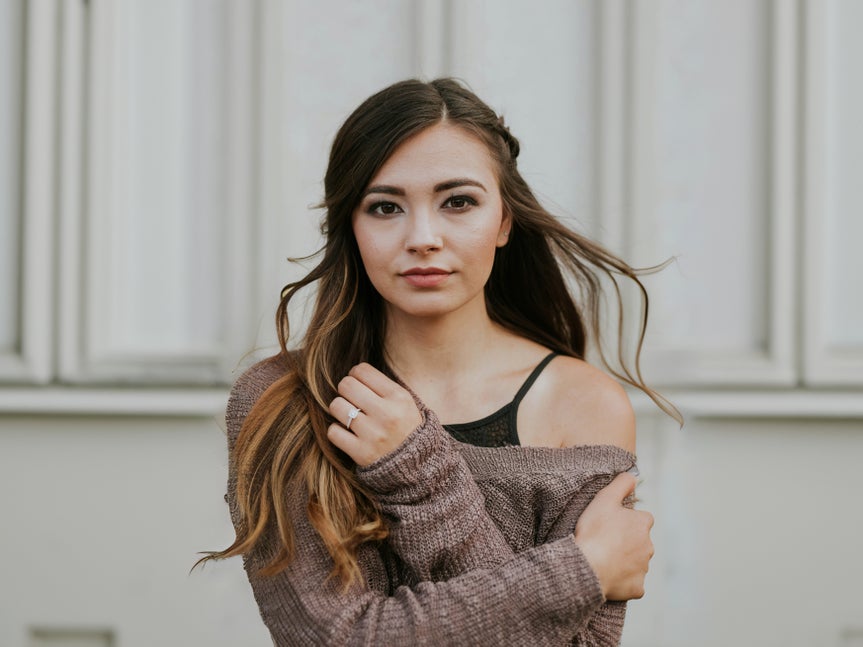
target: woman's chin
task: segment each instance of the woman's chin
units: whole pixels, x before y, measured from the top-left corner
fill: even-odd
[[[389,303],[387,309],[388,313],[391,317],[395,317],[417,319],[427,319],[432,320],[444,318],[462,309],[464,303],[454,304],[449,300],[425,299],[414,301],[410,303]]]

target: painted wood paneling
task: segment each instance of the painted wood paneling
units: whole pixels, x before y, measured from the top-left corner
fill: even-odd
[[[3,188],[8,190],[0,200],[0,233],[5,239],[0,245],[0,255],[5,251],[0,284],[0,305],[5,311],[0,320],[0,381],[43,383],[50,380],[53,349],[52,339],[54,248],[54,184],[56,145],[54,111],[56,101],[57,55],[57,6],[53,0],[35,0],[22,7],[20,3],[5,3],[2,16],[3,28],[15,32],[2,40],[10,63],[19,67],[14,72],[4,60],[0,91],[9,115],[0,127],[7,136],[2,141]]]
[[[16,2],[0,2],[0,356],[17,355],[20,342],[21,327],[18,315],[20,311],[20,276],[21,270],[20,241],[22,221],[21,164],[24,144],[22,134],[24,101],[23,92],[24,46],[24,4],[22,0]]]
[[[824,386],[863,385],[863,299],[859,285],[863,264],[860,246],[863,239],[863,198],[859,192],[863,175],[863,125],[859,122],[863,109],[863,83],[856,65],[863,54],[863,46],[854,28],[863,18],[863,5],[845,0],[807,4],[805,63],[807,83],[806,102],[805,208],[804,213],[805,302],[803,306],[805,364],[804,377],[808,383]]]
[[[255,5],[192,0],[144,3],[126,0],[67,6],[67,52],[65,76],[78,81],[67,84],[64,105],[64,195],[61,217],[63,229],[63,311],[68,317],[61,328],[62,376],[66,381],[207,382],[226,380],[227,351],[237,351],[230,334],[240,336],[231,308],[245,309],[251,251],[241,231],[253,231],[256,217],[250,184],[253,171],[256,97],[254,58]]]
[[[666,0],[636,6],[634,18],[632,129],[630,219],[623,245],[636,265],[649,266],[673,257],[674,264],[646,282],[653,298],[652,323],[648,338],[650,372],[658,381],[682,384],[746,384],[789,385],[796,380],[794,345],[795,290],[796,164],[796,4],[757,2],[694,3]]]

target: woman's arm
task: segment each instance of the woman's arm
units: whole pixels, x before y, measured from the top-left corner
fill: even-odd
[[[615,647],[620,644],[626,613],[626,602],[619,600],[608,600],[586,619],[573,638],[572,644],[582,647]],[[575,532],[578,521],[597,495],[612,484],[612,474],[600,474],[587,481],[570,500],[551,526],[548,531],[540,540],[544,543],[570,535]],[[628,508],[633,508],[634,496],[627,496],[621,503]]]
[[[554,384],[549,403],[542,403],[555,421],[569,421],[567,425],[558,425],[565,431],[561,440],[567,446],[602,443],[615,445],[634,453],[636,442],[635,416],[629,398],[620,385],[599,369],[575,358],[560,358],[547,371]],[[620,645],[626,612],[626,601],[607,601],[593,614],[573,639],[573,644],[585,647],[603,647]],[[596,495],[611,482],[611,475],[599,475],[570,501],[544,539],[549,540],[572,533],[582,514]],[[625,498],[622,504],[631,510],[635,499],[634,494]],[[647,514],[648,525],[652,522]]]
[[[562,645],[572,638],[581,622],[603,603],[600,586],[576,544],[568,537],[527,551],[493,568],[477,569],[444,582],[422,582],[413,586],[399,586],[387,594],[362,584],[342,593],[339,582],[328,578],[332,563],[321,541],[298,506],[295,526],[297,554],[288,568],[275,576],[261,577],[254,574],[259,561],[253,555],[246,559],[247,572],[263,618],[277,645],[408,645],[505,644]],[[371,573],[367,566],[379,560],[376,554],[367,553],[361,563],[364,573]]]
[[[442,581],[478,568],[489,568],[505,562],[513,557],[513,551],[485,507],[485,501],[465,462],[431,410],[423,409],[423,423],[394,451],[367,466],[358,468],[356,472],[360,482],[372,491],[388,521],[389,534],[387,541],[393,550],[421,581]]]
[[[349,412],[356,406],[363,411],[347,424],[333,423],[329,429],[330,440],[355,460],[358,480],[373,493],[389,523],[388,543],[419,581],[441,581],[479,567],[492,567],[512,558],[513,551],[485,509],[484,500],[467,466],[433,412],[405,387],[368,364],[354,366],[338,387],[339,395],[329,406],[335,420],[347,421]]]

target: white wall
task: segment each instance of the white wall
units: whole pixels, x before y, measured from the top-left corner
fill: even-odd
[[[860,512],[856,467],[863,445],[860,420],[769,419],[744,417],[737,419],[691,419],[682,431],[673,426],[640,423],[639,451],[644,481],[638,492],[644,507],[653,511],[658,519],[652,536],[658,549],[648,576],[646,598],[631,605],[623,645],[669,646],[856,646],[860,640],[863,603],[859,588],[863,570],[860,548],[863,543],[863,516]]]
[[[863,18],[863,4],[850,0],[596,1],[389,0],[321,2],[166,0],[0,0],[0,254],[0,511],[0,646],[269,645],[238,559],[187,575],[198,550],[222,547],[232,539],[222,495],[226,460],[219,417],[229,383],[246,350],[273,343],[272,315],[280,287],[300,272],[284,261],[317,248],[317,203],[330,140],[347,113],[367,94],[401,77],[452,74],[462,77],[504,115],[522,144],[521,170],[553,210],[635,262],[646,266],[676,255],[676,263],[647,281],[653,298],[645,377],[665,389],[688,417],[682,431],[638,398],[642,504],[656,514],[656,550],[645,599],[632,604],[623,644],[632,647],[818,646],[857,647],[863,643],[863,515],[856,489],[858,456],[863,455],[863,303],[859,295],[863,129],[858,118],[863,86],[855,66],[863,53],[854,28]]]
[[[269,645],[239,559],[189,574],[200,550],[223,548],[234,538],[223,498],[226,466],[224,433],[215,418],[46,416],[3,416],[0,458],[3,522],[0,580],[0,645],[29,647],[33,630],[113,633],[114,642],[71,642],[71,637],[46,643],[51,646],[112,644],[124,647],[238,645]]]

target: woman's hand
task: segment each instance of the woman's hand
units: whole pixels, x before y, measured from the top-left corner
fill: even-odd
[[[599,492],[580,517],[575,529],[575,539],[597,576],[607,600],[625,600],[641,598],[644,594],[644,579],[654,551],[649,535],[653,522],[653,516],[648,512],[630,509],[623,506],[623,501],[635,490],[636,480],[632,474],[622,472],[606,487]]]
[[[329,404],[329,411],[339,423],[332,423],[328,429],[328,437],[333,444],[346,453],[360,466],[367,466],[397,448],[404,440],[422,421],[422,416],[411,394],[404,388],[367,363],[362,363],[353,367],[338,385],[338,396]]]

